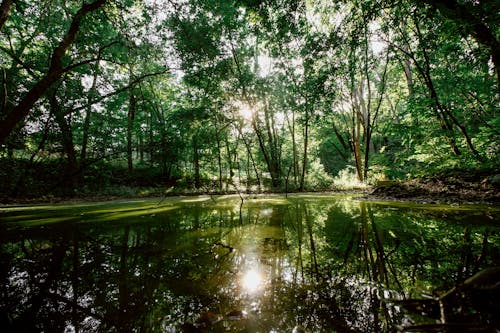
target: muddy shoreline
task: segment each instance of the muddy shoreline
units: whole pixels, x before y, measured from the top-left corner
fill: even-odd
[[[367,200],[397,201],[436,204],[481,204],[500,205],[500,174],[479,179],[468,179],[465,177],[460,177],[430,178],[400,182],[396,181],[392,182],[385,182],[378,184],[373,191],[361,198]]]

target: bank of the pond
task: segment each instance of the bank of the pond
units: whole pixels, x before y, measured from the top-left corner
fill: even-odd
[[[191,192],[178,192],[163,194],[160,192],[152,192],[145,195],[138,194],[134,195],[127,194],[119,195],[88,195],[62,196],[61,197],[48,195],[35,198],[11,197],[2,197],[0,200],[0,207],[5,206],[21,204],[21,205],[40,204],[72,203],[85,202],[100,202],[127,199],[156,199],[160,202],[166,198],[183,197],[191,197],[203,195],[212,196],[223,196],[227,195],[234,196],[241,196],[246,199],[260,196],[275,195],[297,195],[295,194],[305,195],[309,194],[316,195],[360,195],[358,196],[368,195],[372,189],[364,190],[343,190],[323,191],[291,192],[271,192],[269,191],[257,193],[219,192],[212,193],[189,191]]]
[[[363,199],[370,200],[398,201],[404,201],[421,203],[472,204],[489,204],[500,205],[500,174],[493,175],[459,175],[461,176],[454,175],[429,177],[407,181],[394,181],[382,182],[372,191],[363,197]]]
[[[329,194],[359,195],[358,199],[362,200],[379,201],[395,201],[436,204],[487,204],[500,205],[500,190],[496,187],[485,186],[483,184],[464,182],[460,185],[447,184],[441,181],[432,182],[428,181],[423,182],[421,181],[411,180],[413,181],[384,183],[373,188],[369,188],[365,190],[343,190],[308,192],[302,192],[300,193]],[[187,196],[210,195],[238,195],[238,192],[218,193],[190,192],[179,192],[163,195],[157,192],[146,195],[137,194],[109,195],[104,194],[100,195],[51,196],[51,195],[34,198],[12,197],[3,197],[0,201],[0,205],[57,203],[109,201],[125,199],[158,198],[158,200],[168,197]],[[280,195],[293,194],[296,192],[266,192],[262,193],[241,193],[245,197],[259,195],[282,194]]]
[[[397,201],[421,203],[468,204],[487,204],[500,205],[500,173],[496,173],[480,174],[482,173],[439,175],[404,181],[383,181],[372,187],[352,189],[340,189],[336,188],[313,191],[307,191],[307,193],[325,194],[333,194],[360,195],[359,199],[383,201]],[[145,198],[159,198],[181,196],[214,195],[238,195],[238,191],[208,191],[204,189],[179,188],[141,187],[124,186],[120,187],[104,188],[100,191],[89,192],[75,191],[73,195],[60,196],[54,195],[30,196],[28,192],[26,195],[10,196],[0,192],[0,205],[75,202],[84,202],[107,201],[122,199]],[[272,191],[267,190],[258,192],[240,192],[244,197],[262,194],[267,195],[272,194],[303,193],[305,192],[298,192]]]

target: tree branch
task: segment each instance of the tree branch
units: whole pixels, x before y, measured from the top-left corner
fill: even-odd
[[[83,5],[74,16],[69,29],[62,39],[57,47],[53,50],[49,69],[45,76],[36,83],[6,117],[0,129],[0,145],[3,144],[9,135],[13,130],[30,112],[32,108],[41,97],[53,84],[59,80],[64,73],[62,66],[62,60],[67,50],[73,42],[80,28],[83,18],[88,14],[96,10],[105,4],[107,0],[97,0],[91,3]]]
[[[108,98],[119,94],[132,88],[137,84],[141,82],[146,78],[165,74],[171,69],[169,68],[161,71],[152,73],[148,73],[136,78],[126,85],[114,91],[104,95],[98,98],[94,99],[92,104],[98,103]],[[79,111],[88,107],[90,105],[86,104],[84,105],[70,109],[66,113],[66,115]]]

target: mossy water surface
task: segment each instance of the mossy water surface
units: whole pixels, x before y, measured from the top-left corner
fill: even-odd
[[[290,332],[297,326],[311,332],[388,332],[408,323],[430,325],[442,321],[439,314],[428,310],[407,311],[405,301],[414,300],[419,304],[424,297],[437,297],[485,268],[500,265],[500,221],[498,208],[485,206],[424,205],[359,201],[354,196],[307,194],[293,195],[248,196],[242,201],[239,196],[206,196],[126,200],[108,202],[0,207],[0,240],[1,280],[0,323],[9,331],[52,331],[243,332]],[[450,320],[457,322],[468,322],[470,313],[481,313],[479,325],[496,326],[495,318],[481,307],[461,304],[457,301],[456,307],[465,313]]]

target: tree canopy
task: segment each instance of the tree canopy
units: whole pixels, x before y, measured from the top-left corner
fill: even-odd
[[[445,0],[441,1],[347,0],[333,2],[321,0],[267,1],[249,0],[95,0],[77,1],[3,0],[0,6],[0,157],[3,195],[13,196],[28,190],[38,194],[60,187],[65,195],[118,183],[215,191],[309,190],[330,188],[337,178],[350,178],[361,184],[455,170],[495,170],[500,159],[500,10],[498,1]]]

